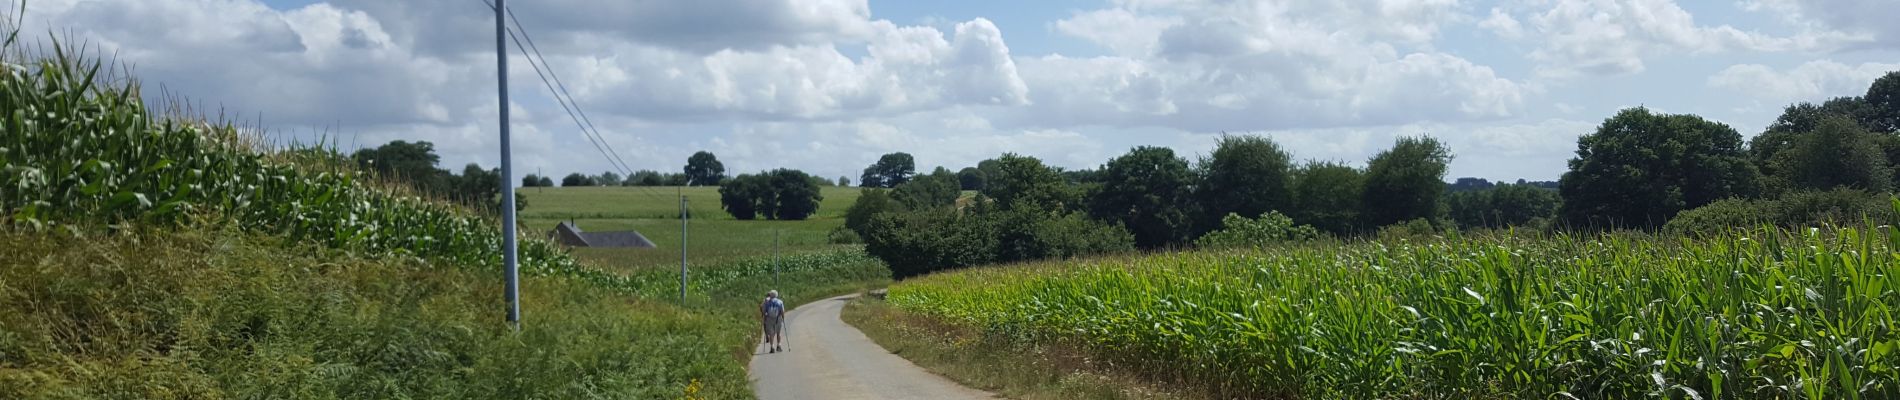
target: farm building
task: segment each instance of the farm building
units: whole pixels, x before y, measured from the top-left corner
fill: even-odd
[[[553,229],[549,231],[549,239],[559,244],[572,247],[636,248],[656,248],[655,244],[636,231],[592,232],[584,232],[576,225],[570,222],[561,222]]]

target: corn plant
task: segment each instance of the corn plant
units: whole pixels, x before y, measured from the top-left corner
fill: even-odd
[[[1375,398],[1749,398],[1872,399],[1900,397],[1900,335],[1895,332],[1900,282],[1900,230],[1881,228],[1783,231],[1768,227],[1694,240],[1617,234],[1600,236],[1445,238],[1421,242],[1319,243],[962,271],[907,280],[890,289],[889,301],[901,309],[1023,340],[1083,343],[1099,355],[1143,371],[1256,397]]]

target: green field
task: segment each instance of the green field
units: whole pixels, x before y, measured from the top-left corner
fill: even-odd
[[[984,268],[935,274],[902,282],[890,288],[889,303],[903,310],[994,335],[1040,343],[1078,343],[1113,364],[1188,386],[1229,392],[1227,397],[1258,398],[1900,398],[1900,291],[1900,229],[1861,230],[1752,231],[1692,240],[1635,235],[1459,238],[1357,243],[1318,242],[1244,251],[1208,251]]]
[[[679,196],[683,193],[694,218],[688,221],[688,264],[720,263],[773,254],[774,235],[780,235],[781,253],[792,254],[854,247],[829,244],[827,233],[843,225],[843,212],[860,195],[860,189],[853,187],[822,187],[820,209],[809,219],[800,221],[736,220],[720,208],[718,189],[714,187],[539,187],[520,189],[529,206],[519,215],[525,231],[541,236],[561,221],[573,221],[585,231],[636,230],[658,245],[657,249],[574,249],[574,254],[596,266],[617,271],[633,271],[660,266],[678,266],[680,241]]]

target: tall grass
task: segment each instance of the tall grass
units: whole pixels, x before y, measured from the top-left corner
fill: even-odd
[[[955,272],[905,281],[891,288],[889,302],[903,309],[1026,340],[1059,340],[1081,344],[1152,376],[1223,389],[1246,397],[1403,398],[1874,398],[1900,398],[1900,336],[1895,330],[1900,302],[1900,232],[1886,226],[1876,230],[1770,230],[1693,240],[1624,236],[1524,238],[1449,238],[1418,242],[1294,245],[1247,251],[1199,252]]]

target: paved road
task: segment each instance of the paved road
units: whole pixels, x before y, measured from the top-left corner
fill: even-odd
[[[756,348],[749,372],[755,392],[761,400],[795,399],[994,399],[992,394],[966,387],[928,372],[912,363],[881,348],[856,329],[840,320],[841,307],[853,296],[841,296],[804,305],[789,312],[786,333],[788,344],[786,351],[768,354],[763,346]]]

